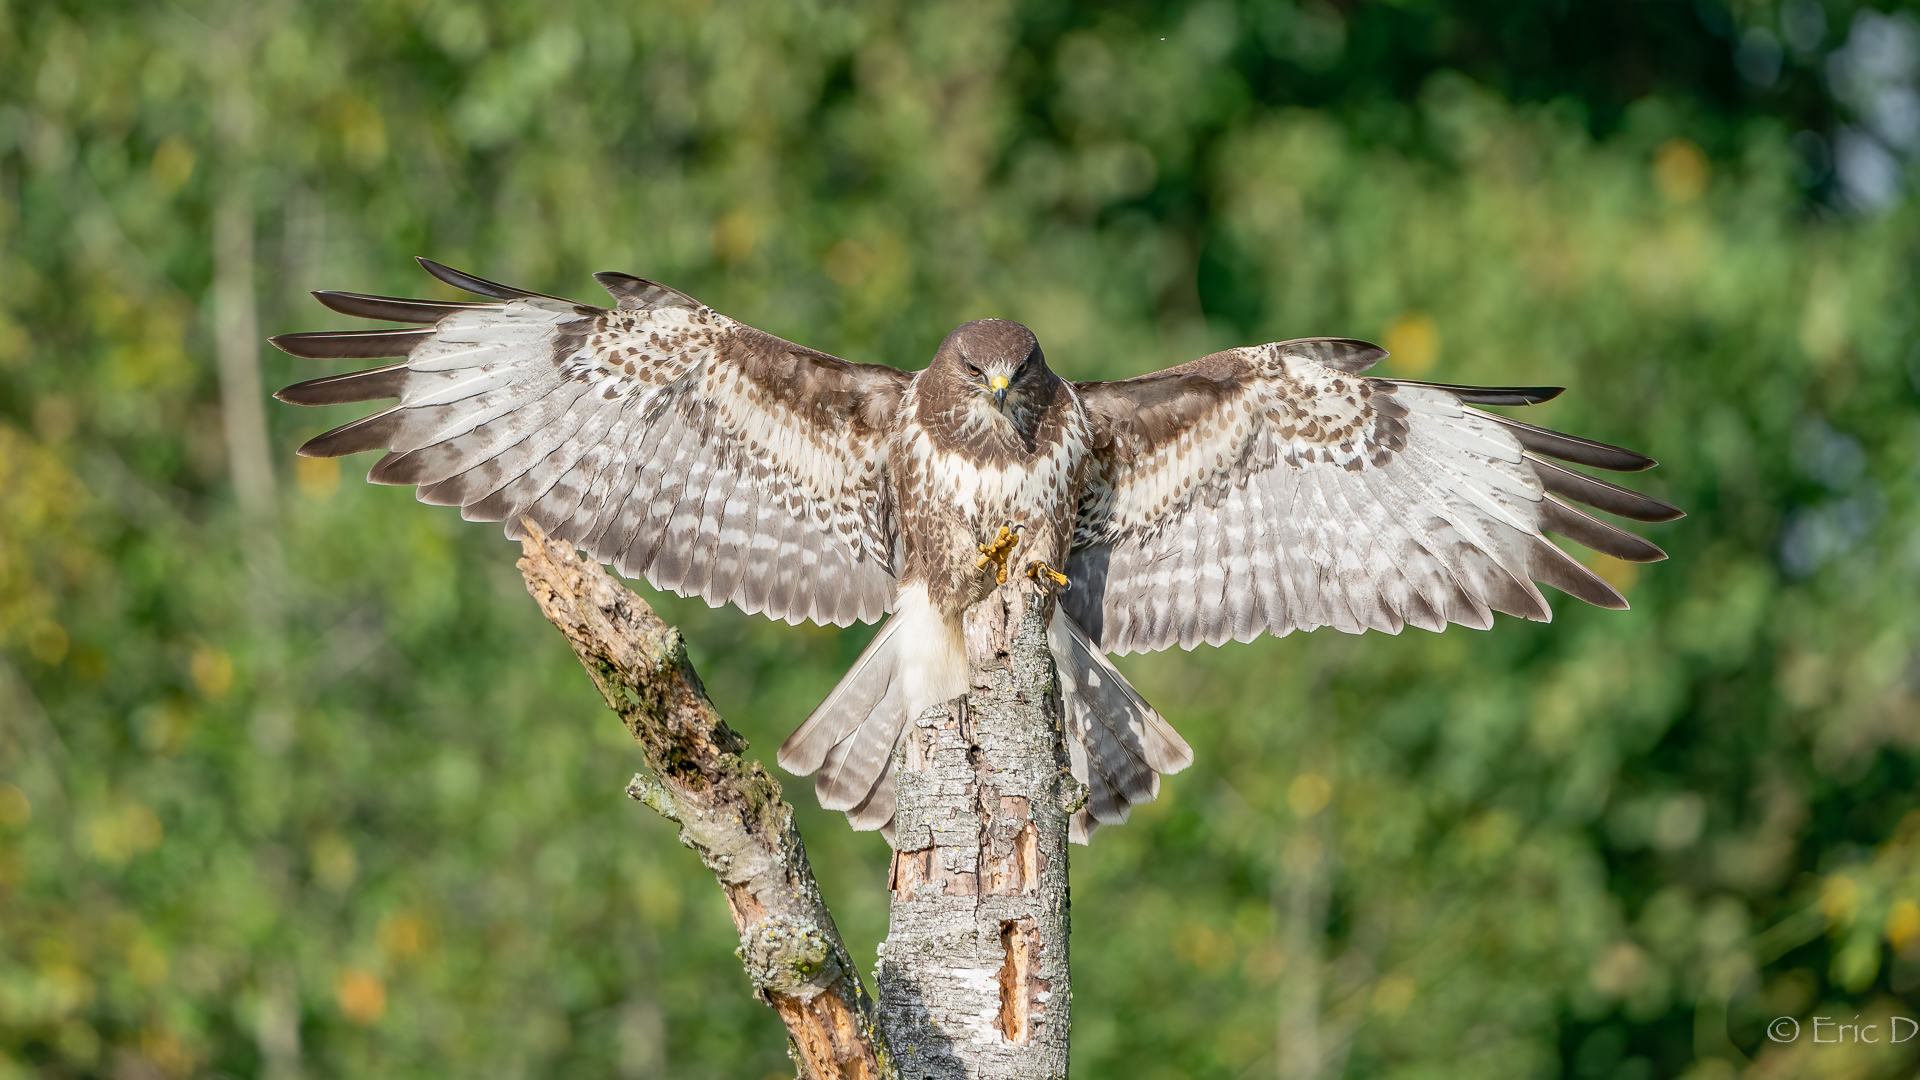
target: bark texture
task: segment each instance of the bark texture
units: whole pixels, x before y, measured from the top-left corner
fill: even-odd
[[[598,564],[578,558],[570,544],[552,542],[529,519],[519,567],[542,611],[566,637],[607,701],[632,733],[653,776],[636,776],[627,793],[679,824],[682,843],[698,852],[719,881],[740,934],[740,955],[757,994],[781,1016],[802,1077],[820,1080],[892,1080],[895,1076],[879,1020],[818,889],[781,787],[762,765],[741,758],[747,743],[727,726],[712,705],[687,658],[680,633],[660,620],[642,599],[616,582]]]
[[[896,806],[890,934],[881,951],[877,981],[883,1021],[902,1077],[912,1080],[1037,1080],[1067,1076],[1069,1011],[1067,839],[1068,816],[1084,801],[1084,792],[1070,777],[1045,626],[1050,602],[1009,585],[972,608],[967,620],[968,653],[973,662],[969,695],[921,715],[896,750]]]

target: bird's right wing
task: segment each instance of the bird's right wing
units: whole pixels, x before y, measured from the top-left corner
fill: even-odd
[[[595,275],[619,302],[615,309],[591,306],[508,287],[420,260],[433,275],[490,302],[422,301],[333,292],[314,294],[332,309],[363,318],[428,325],[409,329],[290,334],[272,340],[292,355],[323,359],[406,358],[397,364],[291,385],[276,396],[308,406],[398,398],[391,408],[315,437],[299,452],[329,458],[377,448],[388,451],[368,475],[374,482],[417,485],[421,502],[459,506],[468,520],[504,520],[515,538],[523,515],[629,576],[642,576],[656,587],[792,622],[846,623],[877,620],[893,603],[899,554],[888,478],[887,433],[910,374],[884,366],[855,364],[784,341],[732,320],[670,288],[617,273]]]

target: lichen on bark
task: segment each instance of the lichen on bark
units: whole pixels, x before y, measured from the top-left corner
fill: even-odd
[[[823,1080],[892,1080],[896,1078],[879,1018],[823,901],[779,782],[760,764],[741,757],[748,745],[715,711],[687,657],[680,633],[660,620],[640,597],[618,584],[598,564],[578,558],[570,544],[550,541],[532,521],[524,521],[529,535],[519,567],[542,612],[562,632],[605,699],[631,732],[652,775],[636,775],[627,792],[679,825],[681,842],[698,853],[720,883],[740,935],[739,953],[755,992],[784,1022],[801,1076]]]
[[[868,996],[820,894],[780,785],[715,711],[687,657],[682,637],[596,564],[577,557],[569,544],[550,542],[530,520],[520,567],[531,592],[634,737],[650,773],[635,775],[627,793],[680,826],[680,838],[716,874],[741,937],[738,953],[754,991],[783,1020],[801,1077],[822,1080],[1052,1080],[1066,1077],[1069,1015],[1067,819],[1087,795],[1070,775],[1046,625],[1052,598],[1009,584],[970,610],[966,622],[972,681],[968,696],[930,710],[917,719],[899,747],[890,935],[881,948],[878,1008]]]

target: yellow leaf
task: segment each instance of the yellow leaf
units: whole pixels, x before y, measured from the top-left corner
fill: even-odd
[[[156,149],[150,167],[150,174],[155,185],[163,195],[170,195],[182,187],[191,176],[195,166],[196,156],[192,147],[178,135],[170,135],[162,141]]]
[[[29,631],[27,644],[30,653],[40,662],[50,665],[58,664],[66,657],[69,647],[69,638],[63,627],[51,620],[41,620]]]
[[[1437,325],[1430,316],[1419,312],[1406,312],[1395,318],[1386,329],[1383,344],[1390,354],[1392,369],[1407,376],[1420,376],[1432,368],[1440,356],[1441,340]]]
[[[331,458],[295,457],[294,464],[296,483],[304,495],[320,501],[329,498],[337,491],[340,481],[339,460]]]
[[[1331,781],[1315,773],[1303,773],[1294,779],[1288,788],[1287,799],[1289,806],[1298,817],[1305,818],[1310,817],[1322,810],[1330,801],[1332,790]]]
[[[351,968],[343,971],[336,980],[335,987],[336,1000],[343,1014],[349,1021],[362,1026],[373,1025],[383,1016],[387,1004],[385,987],[377,975],[363,969]]]
[[[312,865],[314,874],[321,884],[333,892],[341,893],[350,887],[356,878],[358,870],[357,857],[351,844],[337,833],[328,833],[315,842],[312,851]]]
[[[1656,185],[1668,200],[1677,203],[1692,202],[1704,192],[1710,175],[1710,166],[1706,155],[1698,145],[1686,138],[1673,138],[1660,145],[1655,152],[1652,168]]]
[[[1638,564],[1621,560],[1605,554],[1595,554],[1590,569],[1624,595],[1630,590],[1637,580],[1639,569]]]
[[[1893,904],[1888,915],[1886,927],[1886,937],[1896,951],[1903,951],[1920,936],[1920,905],[1910,899],[1903,899]]]
[[[756,241],[756,230],[754,222],[745,211],[736,210],[726,214],[717,221],[712,230],[712,246],[715,255],[723,262],[734,263],[745,259],[752,251]]]
[[[32,807],[28,798],[22,790],[13,784],[0,782],[0,824],[15,828],[23,827],[32,820]]]
[[[1836,875],[1822,883],[1819,905],[1832,923],[1845,923],[1851,921],[1858,909],[1860,900],[1860,890],[1858,884],[1845,875]]]
[[[194,650],[190,660],[190,673],[195,685],[209,698],[218,699],[224,696],[230,688],[233,680],[233,667],[230,657],[223,651],[210,646],[203,646]]]
[[[1376,1011],[1389,1017],[1397,1017],[1405,1012],[1415,997],[1416,987],[1414,980],[1404,974],[1389,974],[1378,980],[1373,991],[1372,1004]]]
[[[421,953],[426,945],[427,932],[424,922],[419,916],[406,912],[401,912],[390,916],[382,921],[378,931],[378,937],[381,949],[390,959],[397,960],[409,959]]]

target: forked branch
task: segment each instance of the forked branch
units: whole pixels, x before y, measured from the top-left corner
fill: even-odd
[[[761,764],[741,757],[748,744],[721,719],[687,657],[680,632],[662,621],[644,601],[566,543],[551,541],[532,520],[522,520],[528,534],[518,566],[543,613],[564,634],[606,700],[639,744],[652,777],[636,776],[627,793],[680,824],[682,842],[697,852],[719,882],[741,937],[740,955],[756,993],[785,1023],[802,1076],[826,1080],[895,1080],[878,1017],[822,898],[779,783]]]

